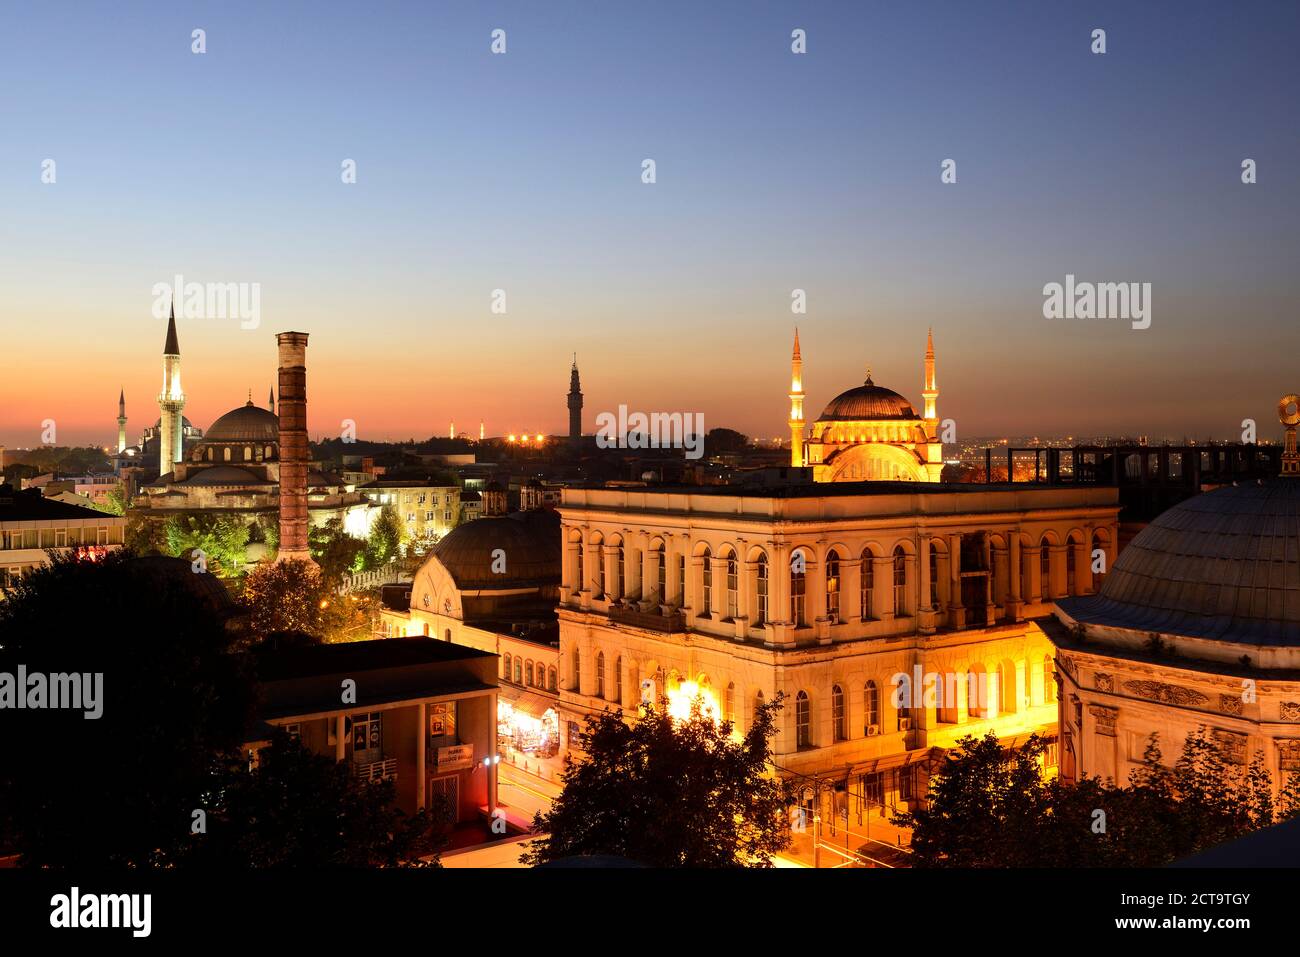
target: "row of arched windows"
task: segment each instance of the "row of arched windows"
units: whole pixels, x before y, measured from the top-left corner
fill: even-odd
[[[273,459],[273,446],[268,445],[256,451],[256,456],[260,461],[264,458],[268,460]],[[234,451],[231,447],[227,446],[221,449],[221,460],[227,462],[234,460]],[[253,461],[255,454],[254,448],[246,445],[242,450],[242,461]],[[204,451],[204,459],[209,462],[215,460],[214,446],[207,446]],[[194,458],[198,458],[199,454],[196,450]]]
[[[555,667],[518,656],[507,654],[502,656],[502,679],[526,687],[558,692],[558,675]]]

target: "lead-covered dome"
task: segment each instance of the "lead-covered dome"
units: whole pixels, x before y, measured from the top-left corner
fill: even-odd
[[[230,411],[218,418],[206,432],[204,438],[208,443],[233,442],[278,442],[279,426],[278,416],[268,410],[255,406],[250,402],[244,406]]]
[[[1283,478],[1221,488],[1195,496],[1165,512],[1139,533],[1120,554],[1097,596],[1060,600],[1060,608],[1080,623],[1259,644],[1300,645],[1300,478]]]
[[[918,418],[907,399],[892,390],[875,385],[869,377],[863,385],[846,391],[835,397],[825,408],[818,421],[909,420]]]
[[[531,586],[558,585],[561,575],[561,542],[559,515],[550,509],[481,518],[459,526],[446,535],[432,550],[432,554],[447,571],[460,590],[484,590],[507,589]]]

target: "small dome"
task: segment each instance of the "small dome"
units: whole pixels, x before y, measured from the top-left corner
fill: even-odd
[[[463,590],[512,588],[528,585],[558,585],[561,577],[561,537],[558,514],[550,509],[479,518],[455,528],[432,549],[432,553],[449,573],[458,588]],[[497,557],[504,557],[504,573],[493,570],[502,568]],[[500,555],[493,555],[500,548]]]
[[[176,484],[181,486],[200,487],[225,486],[267,485],[275,484],[264,481],[245,469],[231,466],[220,465],[196,470],[184,480]]]
[[[904,420],[918,418],[908,401],[902,396],[892,390],[875,385],[869,377],[863,385],[841,393],[828,404],[817,421]]]
[[[1064,613],[1082,623],[1254,644],[1300,645],[1300,479],[1281,479],[1221,488],[1195,496],[1164,512],[1137,535],[1116,560],[1098,595],[1058,601]]]
[[[193,428],[190,420],[182,416],[182,428],[186,429]],[[153,428],[157,430],[161,428],[161,417],[154,424]]]
[[[279,426],[278,415],[249,403],[244,406],[228,412],[215,421],[205,435],[205,444],[229,442],[252,442],[257,443],[278,442],[279,434]]]

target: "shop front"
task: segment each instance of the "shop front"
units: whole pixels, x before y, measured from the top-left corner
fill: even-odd
[[[498,698],[498,737],[500,750],[539,759],[547,759],[555,756],[559,749],[559,725],[556,702],[546,696],[530,692],[522,692],[508,700],[504,697]]]

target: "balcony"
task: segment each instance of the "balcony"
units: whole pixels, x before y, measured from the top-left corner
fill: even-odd
[[[685,630],[685,618],[679,610],[666,615],[656,612],[643,612],[624,607],[611,607],[608,614],[611,621],[649,630],[667,633],[672,632],[681,632]]]
[[[352,766],[352,775],[358,779],[371,781],[396,780],[397,776],[397,758],[385,758],[380,760],[369,762],[355,762]]]

